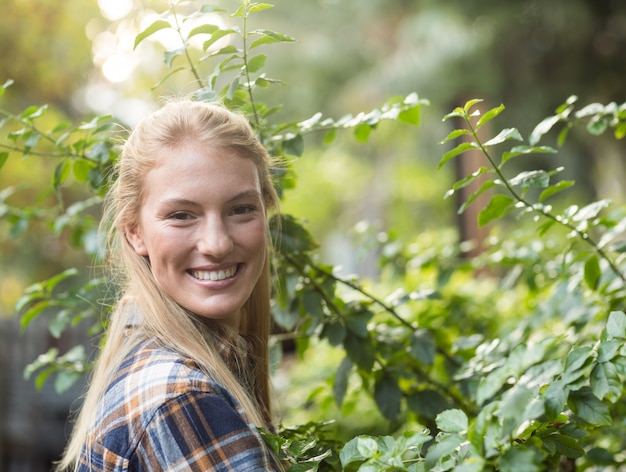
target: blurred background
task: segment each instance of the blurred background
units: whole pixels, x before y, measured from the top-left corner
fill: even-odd
[[[255,26],[292,35],[297,41],[268,49],[267,74],[285,81],[288,86],[268,89],[267,103],[284,104],[280,116],[302,121],[319,111],[334,118],[380,106],[388,98],[413,92],[430,101],[419,128],[381,125],[365,145],[345,136],[330,148],[310,137],[305,156],[294,163],[298,185],[287,193],[283,211],[307,219],[309,228],[321,244],[321,257],[364,277],[376,277],[376,265],[368,255],[371,240],[383,232],[409,238],[448,228],[462,238],[477,230],[471,221],[457,218],[455,202],[442,198],[454,177],[453,165],[437,172],[437,164],[444,150],[438,143],[448,133],[441,117],[470,98],[482,98],[491,106],[506,104],[501,120],[527,137],[534,126],[571,95],[578,95],[580,104],[626,102],[626,3],[622,0],[301,0],[273,0],[274,7],[255,16]],[[192,78],[182,76],[152,89],[165,73],[161,51],[172,46],[173,37],[157,34],[133,51],[134,36],[166,9],[168,3],[139,0],[2,0],[0,23],[0,84],[11,78],[15,82],[0,100],[1,109],[18,112],[27,106],[49,104],[54,117],[76,120],[95,114],[110,114],[129,126],[156,107],[160,96],[193,91]],[[62,450],[69,430],[66,417],[82,391],[82,384],[59,396],[49,380],[39,391],[23,375],[24,367],[51,346],[63,351],[88,337],[84,328],[57,339],[50,335],[44,319],[21,332],[14,306],[26,286],[72,266],[87,267],[92,263],[63,242],[34,227],[14,239],[4,221],[0,222],[0,472],[48,471]],[[626,173],[624,142],[578,136],[571,139],[563,153],[568,171],[585,197],[623,199]],[[31,163],[9,161],[0,173],[0,188],[26,183],[25,190],[14,196],[13,204],[32,203],[37,188],[48,184],[52,164],[30,158]],[[236,0],[216,0],[212,3],[232,11],[238,6]],[[180,2],[199,6],[204,2]]]

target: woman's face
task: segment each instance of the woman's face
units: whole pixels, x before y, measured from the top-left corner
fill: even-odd
[[[162,289],[183,307],[201,316],[225,322],[235,327],[239,325],[241,308],[249,297],[262,272],[266,257],[266,217],[257,169],[252,160],[238,156],[231,150],[222,148],[202,149],[197,146],[184,146],[162,161],[145,175],[144,194],[137,225],[126,229],[127,238],[137,254],[148,257],[153,275]]]

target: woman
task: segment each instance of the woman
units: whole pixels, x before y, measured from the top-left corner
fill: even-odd
[[[199,470],[263,471],[280,469],[263,443],[257,427],[271,428],[268,365],[270,275],[268,263],[269,239],[267,212],[277,210],[278,199],[269,175],[269,157],[244,118],[220,106],[190,101],[171,102],[138,124],[123,147],[116,180],[107,197],[103,222],[109,233],[109,255],[116,270],[124,300],[113,313],[87,395],[59,470]]]

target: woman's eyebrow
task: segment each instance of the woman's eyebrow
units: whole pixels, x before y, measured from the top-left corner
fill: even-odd
[[[245,190],[241,192],[240,192],[228,199],[228,202],[231,202],[243,199],[249,198],[260,199],[261,195],[259,191],[255,189],[250,189],[252,190]]]

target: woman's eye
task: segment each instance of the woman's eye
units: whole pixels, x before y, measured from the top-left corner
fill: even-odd
[[[237,215],[242,215],[254,212],[254,210],[255,212],[257,207],[254,205],[247,204],[245,205],[240,205],[236,207],[233,209],[233,213]]]
[[[186,212],[178,211],[180,212],[174,212],[168,215],[166,219],[181,221],[187,220],[191,218],[190,214]]]

